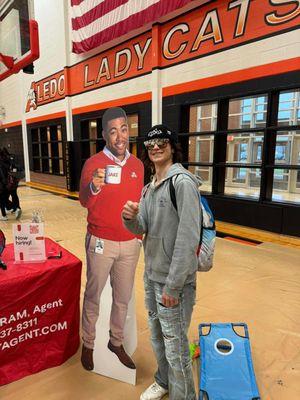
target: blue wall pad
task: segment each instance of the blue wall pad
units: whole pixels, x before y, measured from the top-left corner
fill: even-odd
[[[248,328],[245,323],[213,323],[209,324],[199,324],[200,350],[200,377],[199,400],[260,400],[259,392],[257,386],[252,362]],[[244,331],[243,336],[238,332]],[[243,327],[237,330],[234,329],[238,327]]]

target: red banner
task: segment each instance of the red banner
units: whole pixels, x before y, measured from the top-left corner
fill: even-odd
[[[46,255],[58,255],[62,250],[62,259],[48,259],[45,263],[25,263],[15,264],[13,260],[13,245],[8,245],[3,254],[2,258],[8,266],[6,271],[0,270],[0,289],[1,293],[0,314],[0,386],[45,369],[60,365],[77,351],[79,344],[79,302],[81,271],[81,262],[73,255],[50,240],[46,240]]]
[[[178,64],[253,42],[299,28],[300,18],[300,0],[289,2],[282,0],[225,0],[206,4],[163,24],[154,26],[151,32],[148,32],[108,50],[98,54],[38,82],[33,82],[29,91],[26,112],[39,106],[69,96],[75,95],[150,73],[157,68],[163,69]]]

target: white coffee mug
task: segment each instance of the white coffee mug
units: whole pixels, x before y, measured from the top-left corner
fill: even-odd
[[[105,183],[114,184],[119,184],[121,181],[121,172],[122,170],[120,166],[114,165],[107,165],[105,171]]]

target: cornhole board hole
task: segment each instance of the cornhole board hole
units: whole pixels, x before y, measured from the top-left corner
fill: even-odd
[[[260,400],[260,397],[256,382],[251,355],[248,327],[245,323],[213,323],[209,324],[199,324],[199,331],[200,357],[200,369],[199,400]]]
[[[109,277],[102,292],[101,297],[99,315],[96,325],[96,335],[94,351],[94,368],[93,372],[127,383],[134,385],[136,384],[136,369],[130,369],[121,363],[116,355],[107,348],[107,345],[109,340],[110,318],[110,314],[112,302],[112,290],[110,284],[110,280]],[[127,316],[124,331],[124,343],[123,343],[125,351],[131,356],[137,348],[137,331],[135,307],[135,300],[134,289],[128,307]]]

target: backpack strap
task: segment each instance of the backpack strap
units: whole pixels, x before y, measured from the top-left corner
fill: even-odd
[[[173,177],[175,182],[177,177],[180,175],[185,174],[183,173],[178,173],[180,174],[173,175],[173,176],[169,178],[169,187],[170,197],[173,205],[176,211],[177,211],[177,203],[176,198],[175,187],[173,181]]]
[[[169,185],[170,197],[173,205],[176,211],[177,211],[177,203],[176,198],[175,189],[173,181],[173,176],[176,179],[179,174],[175,175],[173,175],[169,180]],[[199,246],[199,251],[202,242],[203,234],[203,213],[201,209],[200,223],[201,229],[200,235]]]
[[[173,177],[177,177],[179,174],[175,175],[174,175],[170,178],[169,179],[169,185],[170,197],[173,205],[176,211],[177,211],[177,203],[176,198],[175,189],[173,181]]]
[[[149,182],[143,189],[142,192],[142,198],[144,199],[149,188],[150,184]]]

